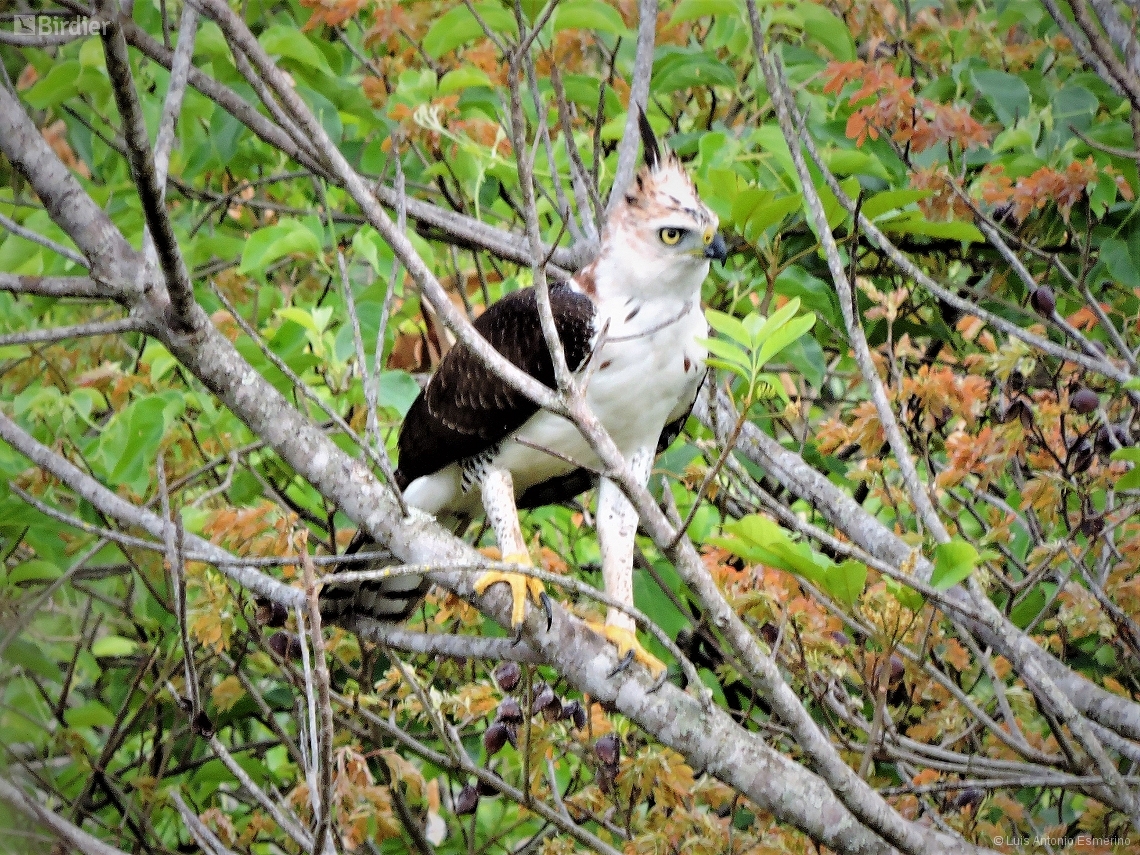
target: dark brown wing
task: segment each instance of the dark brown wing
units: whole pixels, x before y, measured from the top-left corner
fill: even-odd
[[[427,387],[411,406],[400,432],[397,482],[402,489],[416,479],[487,450],[523,425],[539,407],[488,369],[464,344],[458,344],[447,353]],[[476,320],[474,326],[494,348],[516,366],[549,387],[555,388],[553,364],[542,332],[534,289],[526,289],[504,296]],[[570,370],[578,369],[587,358],[593,332],[594,304],[588,297],[561,283],[550,287],[551,303],[556,325]]]

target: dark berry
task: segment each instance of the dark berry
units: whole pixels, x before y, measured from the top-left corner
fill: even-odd
[[[1035,311],[1039,314],[1045,317],[1051,317],[1055,309],[1056,302],[1053,290],[1047,286],[1040,286],[1032,291],[1030,297],[1030,302]]]
[[[274,628],[279,628],[285,625],[288,613],[284,606],[276,602],[260,598],[257,603],[256,620],[259,625]]]
[[[1105,526],[1104,517],[1100,515],[1096,515],[1084,518],[1080,524],[1079,531],[1090,538],[1098,537],[1103,531]]]
[[[276,632],[268,639],[267,643],[270,649],[279,656],[284,659],[299,659],[301,656],[301,645],[299,640],[293,634],[286,632]]]
[[[474,813],[477,808],[479,797],[477,789],[473,786],[469,784],[464,786],[455,800],[455,813],[459,815],[468,815]]]
[[[1073,394],[1070,399],[1070,405],[1071,409],[1080,414],[1087,414],[1096,410],[1100,403],[1099,396],[1090,389],[1086,387],[1082,387]]]
[[[548,707],[560,705],[553,689],[549,686],[540,686],[533,699],[531,709],[532,715],[545,711]]]
[[[500,751],[509,739],[509,729],[507,725],[501,722],[495,722],[488,727],[484,734],[483,743],[488,755],[492,756]]]
[[[586,726],[587,720],[586,710],[578,700],[574,700],[562,705],[561,713],[563,717],[571,721],[576,729],[580,729]]]
[[[594,749],[596,755],[604,766],[611,767],[616,767],[620,759],[620,742],[615,734],[608,734],[601,737],[595,742]]]
[[[500,791],[490,783],[483,781],[481,778],[477,783],[476,788],[477,792],[480,797],[495,797],[500,795]]]
[[[517,662],[501,662],[494,670],[494,677],[497,684],[503,691],[508,692],[512,691],[518,684],[521,677],[521,669]]]
[[[497,712],[497,720],[502,722],[515,723],[521,722],[523,718],[522,712],[518,701],[510,697],[506,697],[499,705]]]
[[[889,661],[890,673],[890,685],[894,685],[904,676],[905,668],[903,660],[898,654],[892,654]]]
[[[960,810],[968,807],[973,808],[977,807],[984,800],[985,792],[980,788],[969,787],[959,792],[952,801],[953,808]]]

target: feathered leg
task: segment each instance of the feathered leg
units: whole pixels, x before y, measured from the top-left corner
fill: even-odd
[[[490,468],[484,474],[480,482],[482,500],[487,517],[495,533],[503,561],[528,566],[532,564],[519,523],[511,474],[507,471]],[[488,571],[477,580],[474,587],[477,594],[482,595],[489,586],[497,582],[505,582],[510,585],[512,593],[512,628],[518,633],[525,618],[525,607],[528,595],[537,603],[542,603],[545,596],[544,587],[538,579],[520,574],[500,571]]]
[[[629,606],[633,606],[633,553],[639,515],[617,485],[607,478],[602,478],[599,491],[597,519],[597,528],[602,561],[604,587],[607,594],[614,599]],[[590,624],[614,644],[623,658],[631,657],[647,667],[656,679],[666,671],[665,665],[641,646],[636,637],[635,620],[625,612],[610,607],[605,624]],[[647,484],[654,455],[652,450],[644,447],[637,450],[630,459],[631,469],[640,483]]]

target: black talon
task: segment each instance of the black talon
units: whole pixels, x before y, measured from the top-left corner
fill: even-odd
[[[664,669],[647,691],[650,694],[654,693],[660,689],[668,680],[668,669]]]
[[[548,632],[552,629],[553,615],[551,599],[547,593],[544,590],[540,595],[540,602],[547,618],[547,630]]]
[[[523,631],[523,624],[521,623],[513,628],[512,646],[516,646],[521,642]]]
[[[608,674],[607,679],[613,678],[627,669],[634,659],[634,651],[631,649],[624,655],[613,670]]]

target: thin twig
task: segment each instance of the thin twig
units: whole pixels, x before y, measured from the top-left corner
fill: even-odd
[[[314,677],[317,693],[316,700],[320,716],[319,751],[314,760],[317,764],[320,789],[318,823],[314,836],[314,855],[335,851],[331,829],[332,813],[332,787],[334,730],[329,687],[329,674],[322,630],[319,600],[319,588],[316,583],[314,566],[309,556],[305,532],[301,533],[299,553],[302,560],[303,576],[308,606],[309,624],[315,662],[314,667]]]
[[[21,238],[38,244],[51,250],[85,269],[89,267],[87,259],[74,250],[21,225],[4,215],[0,213],[0,227]],[[13,274],[4,274],[10,276]]]
[[[111,321],[100,321],[61,327],[15,333],[0,336],[0,347],[8,346],[51,343],[73,338],[112,335],[145,330],[145,324],[142,319],[133,316]]]

